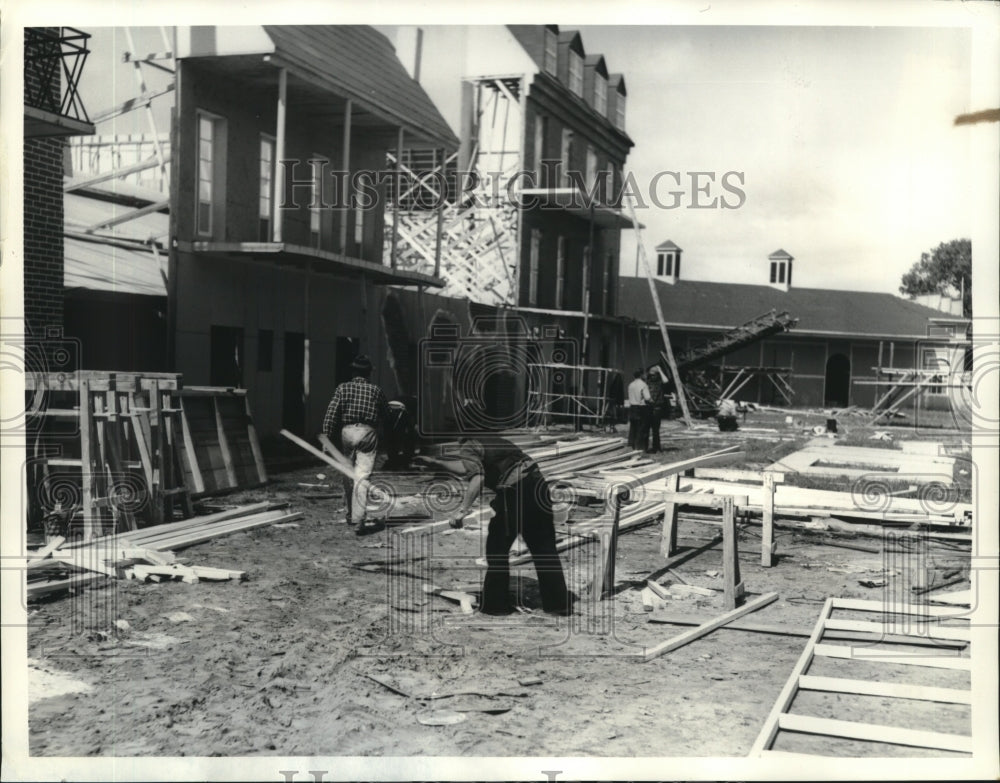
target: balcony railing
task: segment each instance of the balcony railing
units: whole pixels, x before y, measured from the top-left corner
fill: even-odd
[[[90,122],[78,90],[79,80],[89,52],[87,45],[90,35],[69,27],[55,28],[25,28],[24,53],[24,63],[25,105],[83,122]]]

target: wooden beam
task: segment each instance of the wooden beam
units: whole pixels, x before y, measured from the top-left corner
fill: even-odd
[[[318,439],[325,449],[346,468],[353,472],[354,468],[353,463],[340,451],[336,447],[325,433],[321,433],[318,437]]]
[[[158,158],[154,155],[141,162],[115,170],[81,182],[70,182],[65,186],[64,191],[68,193],[90,188],[95,185],[110,180],[126,176],[130,174],[146,170],[160,165]],[[165,155],[165,162],[170,162],[170,155]]]
[[[687,427],[691,429],[693,424],[687,403],[683,384],[680,376],[667,330],[662,308],[642,238],[640,227],[631,198],[626,200],[635,232],[638,251],[644,267],[651,295],[655,309],[668,363],[675,383],[675,392],[681,407],[683,417]]]
[[[147,91],[136,97],[125,101],[123,103],[99,113],[90,120],[95,125],[101,122],[121,115],[129,112],[135,109],[147,106],[156,98],[167,94],[171,92],[175,89],[175,83],[171,82],[164,89],[155,91]],[[155,165],[158,165],[158,159]]]
[[[393,202],[393,219],[390,252],[390,267],[395,270],[397,263],[399,228],[399,218],[402,184],[400,173],[402,165],[402,159],[404,139],[404,130],[402,126],[398,130],[396,164],[394,174],[394,182],[395,190]]]
[[[893,623],[880,623],[832,618],[826,621],[825,628],[829,630],[843,630],[863,632],[877,634],[897,634],[906,632],[894,627]],[[919,629],[915,635],[921,638],[932,638],[937,637],[942,639],[967,642],[971,641],[970,629],[941,626],[938,622],[916,623],[905,621],[908,626],[916,625]]]
[[[112,218],[92,225],[83,230],[87,233],[92,233],[100,229],[112,227],[146,215],[162,211],[169,209],[170,203],[169,199],[153,203],[141,208],[130,211]]]
[[[302,439],[287,430],[281,429],[280,434],[298,445],[323,461],[351,480],[357,480],[353,470],[349,470],[337,460],[333,457],[329,456]]]
[[[212,404],[216,426],[217,436],[228,482],[231,488],[235,488],[239,485],[228,441],[227,435],[225,431],[218,398],[213,396]]]
[[[790,706],[798,689],[798,683],[800,676],[806,673],[814,657],[814,649],[824,631],[824,622],[832,612],[834,598],[828,598],[825,603],[809,638],[789,678],[783,687],[748,755],[759,756],[771,746],[779,730],[778,720]]]
[[[968,619],[967,615],[959,614],[955,608],[929,606],[921,604],[905,604],[886,601],[877,601],[862,599],[834,598],[834,608],[838,609],[877,612],[885,615],[892,614],[913,615],[927,617],[942,617],[952,619]]]
[[[971,704],[971,691],[958,689],[907,684],[809,675],[799,676],[798,687],[802,689],[847,694],[855,694],[959,704]]]
[[[351,148],[351,140],[353,109],[353,102],[350,98],[345,101],[345,110],[343,128],[342,156],[341,157],[343,177],[341,184],[341,203],[342,215],[339,228],[339,249],[341,254],[346,255],[347,245],[347,234],[348,218],[350,214],[349,205],[349,196]]]
[[[908,729],[881,725],[861,723],[800,715],[782,714],[778,719],[779,729],[827,736],[917,747],[972,753],[973,749],[972,737],[966,736]]]
[[[661,529],[660,550],[661,557],[670,557],[675,553],[677,546],[678,520],[678,503],[667,500]],[[679,474],[674,474],[666,478],[666,489],[670,494],[678,490]]]
[[[285,186],[286,174],[283,164],[286,152],[287,94],[287,68],[280,67],[278,73],[278,95],[276,111],[275,150],[275,168],[276,178],[275,197],[272,204],[272,241],[279,243],[283,241],[283,206],[285,199]]]
[[[727,610],[734,610],[742,602],[745,591],[741,578],[738,551],[738,532],[736,526],[734,498],[727,497],[723,499],[723,518],[722,523],[723,537],[724,605]]]
[[[771,568],[774,564],[775,547],[774,536],[774,523],[775,475],[769,472],[765,472],[763,478],[762,538],[761,547],[761,563],[763,567]]]
[[[41,562],[52,555],[66,540],[64,536],[57,536],[52,539],[40,550],[34,553],[32,559],[28,561],[27,565],[29,568],[36,564]]]
[[[922,666],[936,668],[971,671],[971,659],[957,656],[930,656],[917,653],[910,655],[889,655],[867,648],[862,652],[853,647],[824,644],[815,644],[815,652],[816,656],[856,660],[861,660],[865,662]]]
[[[644,660],[649,661],[665,653],[685,645],[744,615],[763,607],[777,600],[779,593],[773,592],[762,595],[738,608],[731,610],[707,623],[701,625],[651,648],[646,649],[644,653]]]

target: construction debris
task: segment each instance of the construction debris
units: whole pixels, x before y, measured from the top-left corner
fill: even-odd
[[[32,599],[61,590],[77,588],[94,582],[100,576],[148,581],[177,580],[192,584],[202,581],[245,580],[245,571],[180,564],[172,551],[194,545],[223,535],[301,518],[301,513],[284,511],[284,505],[264,502],[239,507],[222,512],[175,523],[169,523],[87,541],[63,542],[53,548],[49,545],[44,558],[37,557],[28,562],[27,596]]]

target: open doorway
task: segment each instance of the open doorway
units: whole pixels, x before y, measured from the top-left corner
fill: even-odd
[[[828,358],[826,366],[824,404],[839,407],[847,407],[849,403],[851,370],[850,361],[844,354],[836,353]]]

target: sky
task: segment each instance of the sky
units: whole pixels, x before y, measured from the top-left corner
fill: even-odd
[[[624,73],[628,90],[627,131],[636,144],[626,164],[643,183],[660,170],[716,172],[716,184],[726,171],[743,172],[745,201],[739,209],[694,209],[689,178],[682,179],[687,191],[679,208],[641,210],[646,251],[668,238],[684,249],[682,274],[693,279],[764,283],[768,254],[781,247],[794,257],[796,286],[897,292],[900,276],[926,251],[943,241],[969,236],[970,135],[952,124],[956,115],[970,110],[970,36],[968,30],[870,27],[651,27],[580,28],[587,53],[604,53],[610,71]],[[624,232],[622,262],[625,273],[634,273],[636,260],[632,232]],[[699,202],[723,195],[731,204],[738,200],[716,185]],[[670,178],[661,180],[664,191],[674,189]]]
[[[580,29],[587,53],[603,53],[610,71],[624,73],[628,91],[627,131],[635,143],[627,164],[650,207],[639,212],[647,252],[668,238],[683,248],[683,276],[693,279],[740,282],[765,282],[768,255],[780,247],[794,256],[796,286],[897,292],[901,276],[926,252],[941,242],[970,235],[972,161],[969,129],[952,125],[955,115],[982,107],[970,106],[970,32],[962,28],[715,26],[561,26]],[[81,86],[91,114],[136,94],[133,66],[121,62],[127,46],[122,29],[92,27],[92,54]],[[148,132],[146,113],[135,112],[98,127],[98,133]],[[697,209],[691,205],[724,198],[730,205],[739,199],[720,184],[725,174],[746,196],[739,209]],[[622,274],[636,274],[634,232],[622,232]],[[676,209],[657,208],[648,196],[656,173],[678,172],[680,188],[670,174],[660,179],[657,193],[663,206],[674,202],[671,190],[683,191]],[[143,52],[163,50],[158,30],[136,30],[134,47]],[[710,190],[695,195],[690,172],[712,172],[697,179]],[[146,69],[149,89],[163,84],[164,78]],[[167,129],[165,104],[155,109],[161,131]],[[423,57],[449,57],[449,53],[426,50]]]

